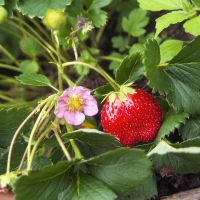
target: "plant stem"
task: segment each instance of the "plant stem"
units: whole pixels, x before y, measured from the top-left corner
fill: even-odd
[[[12,61],[18,66],[19,66],[19,64],[17,60],[16,61],[15,57],[13,57],[11,53],[6,50],[1,44],[0,46],[0,50]],[[20,69],[20,71],[21,71],[21,70]]]
[[[17,37],[18,38],[22,38],[22,35],[18,34],[15,32],[8,29],[4,27],[0,26],[0,30],[4,31]]]
[[[123,60],[115,57],[109,56],[101,56],[97,58],[105,60],[107,60],[120,62],[120,64]]]
[[[50,42],[51,40],[51,36],[50,38],[49,34],[47,34],[46,30],[44,30],[42,26],[34,19],[32,17],[31,21],[44,35]]]
[[[10,20],[7,20],[6,22],[12,25],[17,28],[23,33],[24,33],[33,39],[42,47],[49,53],[53,60],[55,60],[55,58],[52,52],[56,53],[55,49],[51,46],[44,40],[42,39],[43,42],[45,42],[45,45],[38,39],[33,35],[27,31],[22,27],[21,27],[17,24]]]
[[[53,129],[53,130],[57,140],[64,153],[68,160],[69,161],[73,160],[72,159],[66,148],[61,139],[56,128]]]
[[[22,128],[27,122],[38,110],[39,109],[47,102],[45,100],[37,106],[27,117],[21,124],[16,131],[13,137],[11,142],[10,147],[8,154],[7,165],[7,173],[10,173],[10,165],[11,161],[12,151],[14,144],[15,141],[19,133]]]
[[[29,147],[27,147],[24,153],[19,166],[18,169],[19,172],[21,169],[27,154],[28,148]]]
[[[60,49],[59,41],[57,35],[53,35],[52,33],[52,37],[56,47],[57,57],[58,61],[57,65],[58,69],[58,78],[59,90],[62,91],[63,91],[63,86],[62,77],[63,71],[61,59],[60,51],[59,47]]]
[[[24,106],[30,107],[36,105],[38,102],[38,100],[34,100],[36,101],[28,102],[14,103],[0,104],[0,108],[17,108],[26,107]]]
[[[119,87],[117,83],[101,68],[99,66],[98,68],[91,65],[83,62],[73,61],[71,62],[63,63],[62,66],[64,67],[72,65],[81,65],[89,68],[94,70],[103,76],[110,84],[117,92],[119,89]]]
[[[79,149],[76,144],[74,139],[69,139],[70,142],[73,148],[75,154],[75,158],[80,159],[82,158],[82,156]]]
[[[2,68],[9,69],[14,71],[21,72],[21,69],[14,66],[0,63],[0,68]]]
[[[6,100],[10,102],[16,102],[18,101],[4,95],[0,94],[0,99],[2,99]]]
[[[46,103],[42,110],[41,111],[34,125],[29,137],[28,146],[28,155],[27,153],[28,166],[27,170],[29,170],[30,162],[31,146],[33,138],[34,135],[40,121],[42,117],[45,113],[46,112],[46,108],[49,106],[52,100],[55,96],[56,95],[51,95],[53,96],[50,96],[46,99],[43,101]]]
[[[74,139],[69,139],[70,142],[73,148],[75,154],[75,158],[80,159],[82,158],[82,156],[79,149],[76,144]],[[67,131],[69,132],[73,132],[74,131],[73,127],[69,124],[66,124]]]
[[[62,78],[63,76],[63,78],[71,88],[72,87],[74,86],[74,82],[71,81],[68,76],[66,76],[63,72]]]
[[[41,134],[35,143],[33,148],[31,152],[30,158],[27,168],[28,172],[31,168],[31,167],[34,157],[36,151],[38,146],[43,138],[51,131],[52,126],[51,125],[48,129]]]

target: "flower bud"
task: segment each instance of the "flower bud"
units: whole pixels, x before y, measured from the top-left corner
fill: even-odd
[[[51,9],[47,10],[46,15],[43,20],[44,25],[48,28],[51,29],[56,30],[60,29],[65,25],[66,21],[66,16],[64,12],[62,10],[58,9],[54,10]]]
[[[4,7],[0,6],[0,23],[2,23],[7,19],[8,15],[7,11]]]

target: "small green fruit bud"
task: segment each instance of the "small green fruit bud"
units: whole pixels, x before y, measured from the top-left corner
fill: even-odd
[[[59,9],[54,10],[50,9],[48,11],[47,9],[46,15],[43,20],[44,25],[48,28],[51,29],[56,30],[60,29],[65,25],[66,21],[66,16],[64,12],[63,12]]]
[[[2,23],[7,19],[8,15],[7,11],[4,7],[0,6],[0,23]]]

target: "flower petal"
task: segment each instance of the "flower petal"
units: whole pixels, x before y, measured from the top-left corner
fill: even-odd
[[[67,122],[68,123],[72,125],[80,125],[85,119],[85,115],[82,113],[77,111],[73,112],[67,111],[64,113],[64,117]]]
[[[64,117],[64,113],[67,111],[67,107],[66,104],[62,103],[63,102],[58,102],[58,105],[57,110],[54,111],[54,114],[59,118],[63,118]]]
[[[93,99],[89,101],[88,99],[84,104],[83,108],[84,112],[85,115],[89,116],[93,116],[97,114],[98,112],[97,102],[93,97]]]

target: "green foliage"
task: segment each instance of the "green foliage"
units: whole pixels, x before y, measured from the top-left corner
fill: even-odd
[[[149,1],[147,0],[138,0],[139,3],[141,8],[145,10],[157,11],[164,10],[176,10],[183,9],[184,7],[184,6],[181,1],[182,0],[164,0],[166,1],[154,0]],[[183,2],[187,3],[187,0],[183,0]]]
[[[9,146],[14,135],[20,125],[28,115],[30,113],[30,109],[24,108],[20,108],[22,109],[1,109],[0,112],[0,128],[1,126],[0,133],[0,148],[6,148]],[[31,127],[31,121],[28,122],[20,132],[22,134],[27,134],[29,131]]]
[[[192,2],[194,2],[199,8],[200,6],[200,1],[198,0],[192,0]]]
[[[184,142],[172,144],[170,145],[168,144],[164,141],[159,142],[159,144],[151,151],[147,154],[153,159],[153,164],[156,169],[160,169],[163,166],[167,166],[173,169],[177,173],[192,173],[199,172],[200,168],[198,164],[200,160],[199,155],[200,149],[199,144],[199,138],[194,138],[193,140],[189,140]]]
[[[144,72],[144,69],[142,61],[142,54],[140,53],[135,53],[131,55],[126,57],[120,65],[116,72],[116,80],[119,84],[132,83],[133,83],[138,80],[141,79]]]
[[[73,0],[75,1],[72,1],[71,5],[66,8],[66,12],[71,16],[76,17],[81,14],[82,14],[84,18],[88,18],[90,22],[91,20],[93,25],[97,27],[103,26],[106,22],[107,16],[106,12],[101,9],[111,3],[111,0],[102,0],[104,1],[94,0],[87,1],[83,0],[81,1],[77,0]]]
[[[12,171],[16,170],[18,167],[20,163],[20,159],[21,160],[23,155],[26,148],[26,143],[22,142],[24,141],[17,140],[19,141],[15,142],[13,150],[11,159],[12,159],[11,167]],[[2,174],[6,173],[7,161],[8,156],[8,152],[6,149],[6,151],[0,154],[0,164],[1,162],[0,169],[0,174]]]
[[[28,199],[33,200],[37,199],[40,200],[57,199],[58,195],[64,190],[68,187],[71,182],[70,175],[72,172],[72,165],[78,161],[70,162],[66,161],[62,161],[57,164],[58,165],[52,166],[47,166],[43,168],[44,169],[37,172],[29,172],[28,177],[27,175],[23,175],[18,178],[14,186],[14,192],[16,193],[15,198],[17,200]],[[53,193],[51,192],[54,191]]]
[[[19,11],[24,15],[28,14],[27,15],[32,18],[37,16],[38,17],[43,18],[45,15],[48,9],[59,9],[64,10],[64,9],[66,6],[71,4],[71,0],[59,0],[61,1],[53,0],[47,0],[42,2],[39,0],[23,0],[18,3],[19,9]]]
[[[120,53],[121,52],[125,51],[128,45],[128,38],[124,38],[121,36],[117,36],[112,38],[112,43],[114,48],[119,49]]]
[[[0,40],[1,46],[2,44],[4,48],[14,56],[18,56],[17,55],[19,51],[18,46],[19,48],[19,45],[18,30],[14,27],[4,23],[5,24],[1,24],[0,35]],[[13,31],[16,34],[14,35],[13,36]],[[8,57],[4,54],[4,55],[6,58]],[[9,31],[4,31],[4,30],[8,30]]]
[[[196,36],[200,35],[200,31],[199,31],[198,27],[200,23],[200,16],[196,16],[198,17],[195,17],[185,22],[183,26],[186,32],[187,32],[194,35],[195,36]]]
[[[160,46],[160,53],[161,59],[160,63],[165,63],[163,62],[169,61],[181,51],[183,45],[183,41],[177,40],[167,40],[163,42]]]
[[[86,165],[89,170],[93,176],[97,178],[103,182],[117,194],[122,194],[141,185],[151,174],[150,170],[151,164],[149,160],[145,157],[143,152],[138,149],[134,149],[123,148],[111,151],[94,158],[89,159]]]
[[[198,103],[200,99],[199,88],[200,87],[199,82],[199,77],[196,73],[199,69],[198,65],[199,55],[198,57],[199,49],[198,44],[200,40],[198,36],[197,38],[183,48],[169,63],[169,65],[166,65],[164,69],[159,65],[160,61],[159,56],[160,58],[160,50],[158,45],[156,41],[150,40],[146,45],[145,59],[146,71],[146,75],[149,80],[149,84],[153,89],[154,91],[158,90],[161,94],[165,93],[167,97],[168,102],[176,109],[174,110],[180,111],[184,110],[190,114],[198,113],[200,112],[199,108]],[[155,60],[151,60],[152,57],[158,58]],[[156,75],[157,79],[154,78]]]
[[[89,175],[85,174],[81,172],[76,176],[73,177],[73,186],[69,189],[65,191],[59,195],[59,199],[61,200],[78,199],[83,200],[88,198],[95,199],[108,200],[112,200],[116,198],[117,196],[106,186],[100,181],[97,179]]]
[[[78,61],[84,62],[91,65],[95,66],[97,63],[93,56],[87,51],[85,50],[84,49],[81,53],[80,57],[79,57]],[[77,72],[81,75],[87,75],[90,71],[91,70],[87,67],[79,65],[77,65],[76,68]],[[96,54],[98,53],[98,50],[96,49],[90,49],[91,53],[95,55]]]
[[[117,139],[109,134],[105,134],[104,132],[99,131],[95,129],[80,129],[71,133],[66,133],[68,134],[63,135],[63,138],[71,139],[75,139],[81,141],[82,141],[91,145],[99,144],[100,145],[108,145],[117,144]]]
[[[172,109],[171,108],[165,116],[163,120],[162,124],[156,137],[156,140],[160,140],[162,138],[166,135],[168,135],[174,131],[176,129],[174,128],[179,128],[181,124],[185,122],[186,118],[190,117],[189,116],[187,113],[177,113]]]
[[[188,173],[199,172],[200,135],[200,108],[199,104],[200,100],[200,48],[199,15],[200,5],[199,0],[150,0],[129,0],[125,1],[117,0],[47,0],[42,2],[38,0],[0,0],[0,4],[8,11],[8,18],[0,27],[0,68],[2,68],[0,76],[0,102],[0,140],[0,185],[13,187],[16,200],[20,200],[89,199],[113,199],[122,200],[129,199],[146,200],[157,194],[157,182],[155,172],[160,170],[164,166],[171,168],[177,173]],[[155,139],[148,143],[138,143],[132,148],[125,148],[119,143],[118,138],[102,131],[101,124],[101,108],[109,93],[113,91],[117,93],[123,84],[138,87],[155,93],[155,97],[162,109],[163,118],[161,126]],[[55,109],[66,109],[69,103],[67,99],[63,107],[59,107],[59,103],[47,97],[51,95],[48,89],[36,86],[47,86],[54,89],[53,93],[57,99],[66,88],[79,85],[92,89],[91,93],[98,102],[99,112],[97,116],[86,117],[85,121],[78,126],[70,126],[65,120],[55,117]],[[194,35],[193,41],[184,41],[178,40],[178,36],[164,35],[162,31],[171,25],[181,23],[186,32]],[[64,23],[55,31],[50,30],[46,27],[43,19],[49,9],[54,13],[59,9]],[[151,23],[151,11],[163,11],[167,11],[156,19],[156,31],[152,32],[153,28]],[[25,120],[27,120],[16,138],[12,137]],[[75,107],[83,106],[81,98],[79,102],[73,101]],[[177,143],[171,140],[172,135],[178,136]],[[53,13],[48,24],[56,19]],[[77,112],[85,112],[85,108],[81,108]],[[15,140],[13,147],[11,144],[11,139]],[[8,156],[12,152],[11,161]],[[29,119],[27,118],[34,108]]]
[[[134,9],[129,15],[128,19],[124,17],[122,21],[122,26],[123,30],[127,32],[129,34],[137,37],[143,35],[146,31],[145,32],[144,28],[148,23],[149,19],[150,18],[146,17],[146,11],[143,10],[139,8],[138,9]]]
[[[7,11],[8,11],[8,15],[11,16],[13,16],[13,14],[12,10],[17,8],[17,1],[15,0],[4,0],[6,1],[2,0],[0,3],[0,5],[4,5]]]
[[[28,74],[21,74],[21,75],[16,77],[16,79],[22,83],[23,84],[37,86],[50,86],[51,84],[48,78],[45,76],[41,74],[30,73]]]
[[[157,19],[156,20],[157,24],[156,22],[156,30],[157,28],[155,35],[155,39],[163,29],[168,27],[171,24],[175,24],[183,21],[193,16],[194,14],[195,16],[195,12],[194,11],[192,12],[186,13],[188,12],[182,11],[173,11],[175,12],[168,13],[162,16]],[[189,30],[188,28],[187,30]]]
[[[29,37],[23,37],[20,41],[20,48],[22,52],[32,57],[35,57],[39,52],[41,49],[40,45],[33,39]]]
[[[38,63],[34,60],[25,60],[21,62],[19,67],[20,67],[21,70],[23,74],[36,73],[39,71],[39,67]]]
[[[183,140],[190,139],[197,137],[199,137],[200,133],[200,121],[199,116],[194,116],[196,117],[192,117],[189,119],[183,124],[181,126],[179,130],[179,133],[183,139]]]
[[[165,14],[162,16],[156,19],[156,29],[155,38],[158,36],[163,29],[168,27],[171,24],[175,24],[183,21],[189,19],[191,20],[185,22],[183,26],[185,29],[185,31],[195,35],[196,37],[199,33],[199,32],[197,28],[193,28],[199,23],[199,17],[194,17],[197,13],[196,7],[192,5],[192,3],[186,0],[168,0],[163,2],[158,0],[153,0],[150,2],[147,0],[138,0],[139,4],[140,2],[140,7],[145,10],[157,11],[164,10],[175,10],[175,11]],[[193,1],[198,4],[199,6],[199,1]],[[194,18],[192,19],[189,18]]]
[[[138,187],[138,188],[132,191],[125,193],[127,194],[121,197],[118,197],[117,200],[135,199],[139,200],[143,200],[150,199],[153,195],[157,194],[157,188],[156,177],[154,173],[153,175],[149,177],[143,185]]]

